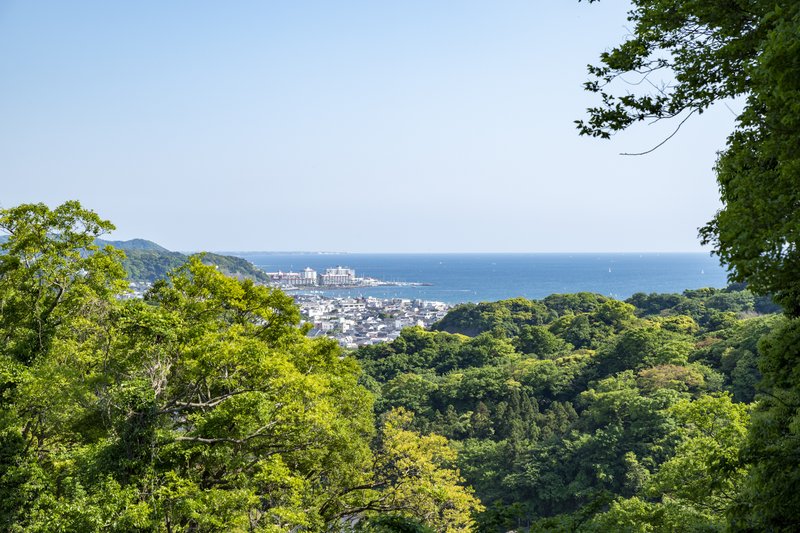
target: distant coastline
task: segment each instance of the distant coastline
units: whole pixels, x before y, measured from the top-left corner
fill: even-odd
[[[325,288],[324,293],[330,296],[368,296],[378,298],[401,298],[446,302],[450,304],[499,300],[516,297],[539,299],[555,293],[593,292],[623,300],[638,292],[651,293],[680,293],[687,289],[707,287],[722,288],[727,285],[727,272],[719,266],[718,259],[702,252],[681,253],[547,253],[525,254],[510,253],[484,254],[466,253],[416,254],[356,253],[338,254],[343,262],[363,276],[381,280],[386,284],[376,286]],[[246,259],[264,271],[297,270],[309,267],[322,271],[331,265],[331,254],[307,253],[231,253]]]
[[[304,290],[347,290],[377,287],[400,287],[423,286],[427,284],[413,281],[389,281],[369,276],[357,276],[356,270],[347,266],[338,265],[334,267],[329,266],[320,272],[308,266],[296,271],[292,268],[287,270],[267,271],[263,273],[268,280],[267,284],[287,291]]]
[[[432,283],[416,282],[385,282],[376,280],[377,283],[369,285],[342,285],[320,286],[316,286],[312,289],[300,286],[301,287],[279,287],[285,291],[304,291],[309,293],[333,291],[351,291],[375,287],[430,287],[434,285]]]

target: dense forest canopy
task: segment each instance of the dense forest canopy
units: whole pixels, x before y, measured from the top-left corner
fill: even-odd
[[[378,393],[377,413],[402,408],[416,412],[415,427],[420,431],[438,431],[457,444],[459,468],[487,509],[477,516],[481,532],[517,529],[572,531],[723,530],[727,525],[727,515],[745,490],[746,468],[739,453],[745,442],[753,402],[761,376],[758,366],[758,339],[786,324],[772,303],[739,286],[726,289],[687,290],[682,294],[636,294],[624,303],[594,294],[553,295],[539,301],[519,299],[458,306],[430,330],[408,328],[392,343],[360,348],[356,355],[368,377],[363,382]]]

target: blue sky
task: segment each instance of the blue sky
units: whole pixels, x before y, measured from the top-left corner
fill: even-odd
[[[646,150],[670,133],[675,124],[643,125],[607,141],[578,137],[573,123],[595,99],[582,91],[586,64],[625,37],[627,3],[610,0],[591,5],[569,1],[239,2],[0,1],[0,207],[40,201],[53,205],[74,198],[116,223],[115,238],[147,237],[175,250],[312,250],[382,252],[700,251],[696,230],[719,208],[712,164],[734,122],[733,112],[723,105],[689,121],[675,138],[650,156],[625,158],[618,153]]]

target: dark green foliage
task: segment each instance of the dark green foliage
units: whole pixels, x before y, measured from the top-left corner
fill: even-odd
[[[441,332],[429,332],[415,326],[402,331],[400,336],[391,343],[369,346],[359,349],[359,357],[363,367],[373,377],[381,381],[391,380],[399,374],[413,371],[419,373],[430,372],[443,373],[455,370],[482,366],[501,360],[514,353],[514,348],[509,341],[486,332],[473,338]]]
[[[761,341],[760,349],[762,356],[759,366],[764,378],[759,387],[763,392],[757,396],[759,401],[753,415],[752,425],[744,453],[745,459],[751,466],[743,497],[731,513],[734,528],[738,530],[759,529],[778,531],[796,531],[800,526],[800,515],[796,512],[800,505],[800,456],[798,452],[800,448],[800,320],[792,319],[785,322]]]
[[[555,295],[536,303],[538,324],[530,324],[530,317],[509,313],[505,303],[459,306],[439,326],[459,324],[459,331],[486,331],[473,337],[409,328],[393,343],[359,349],[356,354],[366,372],[375,378],[378,412],[401,406],[416,412],[415,425],[425,431],[434,431],[460,442],[459,467],[488,509],[476,518],[483,532],[531,527],[532,531],[584,529],[597,532],[610,524],[648,524],[665,529],[684,522],[697,529],[718,530],[732,501],[721,499],[715,488],[697,488],[697,494],[708,491],[708,499],[684,492],[680,504],[672,502],[674,488],[694,480],[675,481],[684,464],[704,473],[703,450],[718,449],[728,466],[718,474],[726,492],[736,493],[743,480],[737,454],[745,426],[740,408],[731,408],[731,395],[708,403],[720,412],[713,427],[736,426],[735,435],[721,434],[715,444],[697,441],[681,422],[686,412],[705,412],[705,402],[729,391],[736,401],[751,401],[758,373],[753,366],[756,340],[773,327],[776,317],[754,317],[753,296],[741,286],[724,290],[708,289],[687,291],[679,295],[637,295],[625,303],[589,294]],[[673,478],[659,472],[663,465],[670,465]],[[473,318],[483,325],[471,329],[469,322]],[[687,311],[703,322],[701,326]]]
[[[761,19],[775,6],[772,2],[756,1],[745,4],[733,3],[711,3],[693,0],[635,0],[628,19],[632,30],[625,42],[600,55],[601,65],[588,67],[591,80],[584,84],[587,90],[600,95],[603,104],[589,110],[588,121],[577,121],[580,134],[605,138],[640,121],[675,117],[685,112],[702,112],[718,100],[744,94],[753,89],[749,71],[772,24]],[[625,86],[620,77],[639,74],[635,80],[628,80],[629,84],[645,77],[651,84],[643,84],[636,92],[622,91]],[[660,83],[668,78],[672,83],[662,89]],[[615,92],[625,93],[616,97]]]
[[[629,304],[613,300],[609,300],[595,306],[590,312],[581,312],[577,314],[564,314],[550,325],[550,330],[577,348],[589,348],[594,349],[601,345],[603,341],[635,321],[634,307]]]
[[[469,303],[460,305],[451,310],[445,318],[430,327],[435,330],[474,336],[487,331],[497,330],[509,335],[517,335],[520,327],[524,325],[540,325],[552,318],[546,307],[538,302],[521,298],[516,298],[496,302],[475,304]]]
[[[607,297],[593,293],[582,292],[570,294],[554,294],[546,297],[543,301],[547,308],[553,311],[559,316],[570,314],[588,313],[593,311],[601,304],[610,300]]]
[[[200,259],[203,264],[214,266],[218,268],[220,272],[228,276],[244,279],[249,279],[260,282],[265,283],[269,281],[269,277],[260,269],[245,259],[239,257],[223,255],[206,252],[199,255]]]
[[[641,293],[636,293],[625,301],[633,305],[637,308],[637,315],[642,316],[657,315],[665,311],[669,310],[686,301],[688,297],[677,294],[659,294],[653,293],[649,294]]]
[[[109,246],[123,251],[125,255],[121,261],[130,281],[154,282],[160,279],[165,279],[169,273],[187,262],[188,256],[178,252],[173,252],[151,241],[140,239],[134,239],[126,241],[111,241],[100,239],[95,239],[95,244],[100,247]],[[225,275],[265,283],[269,281],[268,275],[248,261],[242,258],[205,252],[199,255],[203,264],[215,266]]]
[[[387,514],[360,521],[354,529],[354,532],[375,533],[434,533],[433,529],[424,525],[418,521],[402,515],[397,515]]]
[[[186,263],[186,256],[177,252],[143,249],[130,249],[125,251],[125,257],[122,262],[129,279],[133,281],[142,281],[153,282],[160,279],[164,279],[168,273]]]
[[[358,354],[363,368],[368,369],[369,375],[381,381],[389,381],[398,374],[412,371],[423,372],[429,369],[449,370],[455,368],[459,368],[461,360],[460,354],[465,345],[470,340],[465,337],[442,332],[428,332],[418,327],[404,329],[400,336],[391,343],[375,345],[361,348]]]
[[[744,313],[763,314],[778,312],[779,308],[772,302],[770,296],[755,296],[747,289],[746,284],[733,284],[724,289],[706,288],[686,291],[682,294],[654,294],[646,295],[642,293],[635,294],[626,301],[637,306],[637,316],[650,317],[656,316],[667,317],[683,315],[690,317],[702,328],[709,331],[717,330],[734,325],[736,316]]]
[[[756,385],[761,379],[761,374],[758,368],[758,343],[761,338],[772,330],[781,321],[778,316],[773,315],[739,321],[733,327],[717,332],[718,337],[710,337],[704,341],[702,346],[693,354],[692,359],[719,369],[726,378],[726,382],[737,401],[752,402],[756,392]]]
[[[515,340],[514,345],[517,350],[522,353],[535,355],[541,358],[547,358],[561,352],[570,351],[573,346],[551,333],[549,329],[543,326],[523,326]]]
[[[760,298],[750,298],[745,291],[700,295],[705,300],[678,303],[672,310],[693,317],[707,332],[736,329],[736,313],[772,310],[773,299],[793,321],[771,333],[762,345],[760,362],[751,345],[763,324],[750,325],[729,335],[709,335],[697,356],[712,365],[719,364],[736,399],[746,401],[758,397],[744,460],[751,473],[737,495],[729,496],[730,526],[734,530],[797,531],[800,442],[797,437],[800,376],[797,371],[800,339],[795,322],[800,312],[800,117],[800,4],[795,0],[756,0],[745,2],[711,2],[691,0],[634,0],[628,19],[632,30],[624,43],[601,55],[601,65],[588,67],[592,79],[584,85],[588,91],[599,94],[603,104],[589,110],[589,120],[577,122],[581,134],[606,138],[636,122],[683,117],[702,112],[717,101],[738,96],[745,104],[725,150],[719,154],[715,170],[723,206],[700,232],[703,244],[710,244],[730,271],[730,280],[744,284]],[[671,529],[682,522],[685,527],[699,528],[695,515],[677,513],[674,504],[657,506],[649,502],[630,499],[615,503],[601,528],[619,529],[645,523],[654,528]],[[733,480],[736,468],[721,469]],[[725,338],[713,345],[715,336]]]
[[[800,112],[797,103],[800,92],[800,7],[796,2],[757,2],[759,40],[751,53],[747,71],[750,95],[736,131],[729,137],[727,150],[720,155],[716,169],[724,207],[702,231],[704,240],[715,245],[717,252],[724,262],[732,267],[734,280],[745,282],[756,292],[774,294],[777,302],[792,316],[800,316],[800,252],[797,248],[800,219],[798,204],[800,200]]]
[[[702,289],[684,291],[684,296],[688,297],[696,301],[702,301],[707,309],[723,312],[734,312],[738,313],[754,311],[755,303],[755,299],[752,293],[747,288],[738,291],[723,289],[704,288]]]
[[[683,335],[659,328],[649,327],[641,327],[626,331],[604,346],[595,359],[595,372],[598,377],[608,376],[629,369],[638,370],[665,364],[682,365],[688,363],[688,357],[694,348],[691,338]]]

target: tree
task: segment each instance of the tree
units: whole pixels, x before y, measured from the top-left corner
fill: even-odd
[[[491,414],[486,404],[479,400],[476,406],[470,417],[471,433],[478,438],[488,438],[492,436],[494,432],[493,422],[491,418]]]
[[[678,426],[676,433],[682,438],[674,456],[662,464],[652,481],[649,492],[654,495],[676,500],[699,511],[711,511],[719,521],[737,497],[738,489],[745,476],[745,470],[740,459],[740,450],[746,436],[749,418],[748,407],[744,404],[732,402],[730,395],[711,396],[705,395],[694,401],[685,399],[671,406],[668,411]]]
[[[472,336],[476,336],[482,333],[492,331],[508,335],[517,335],[520,325],[542,325],[550,316],[544,303],[522,298],[513,298],[504,301],[461,304],[455,307],[440,321],[432,325],[431,329]]]
[[[694,401],[686,399],[679,401],[666,410],[675,423],[673,435],[679,439],[675,455],[663,463],[656,474],[644,482],[644,492],[656,501],[643,500],[638,496],[615,500],[607,511],[597,514],[581,530],[590,531],[719,531],[725,528],[725,512],[733,502],[746,473],[739,458],[741,444],[746,435],[748,414],[746,405],[733,403],[729,395],[715,396],[706,395]]]
[[[120,352],[139,356],[108,392],[116,429],[111,443],[135,458],[135,467],[149,464],[158,490],[154,504],[167,521],[178,527],[204,527],[205,521],[218,520],[223,528],[236,528],[241,523],[256,527],[319,529],[341,509],[358,500],[358,493],[349,489],[363,478],[370,465],[369,439],[372,435],[371,396],[357,384],[359,370],[353,358],[342,358],[338,346],[330,340],[309,341],[299,327],[299,311],[283,292],[229,277],[194,257],[165,282],[155,284],[144,304],[132,305],[121,321]],[[132,396],[130,390],[135,386],[139,392]]]
[[[726,98],[747,97],[746,105],[716,167],[723,207],[701,231],[703,242],[713,244],[715,253],[731,268],[731,280],[747,283],[755,293],[774,293],[778,302],[793,316],[800,314],[800,251],[797,246],[800,229],[800,186],[800,110],[796,103],[800,94],[800,6],[793,0],[733,2],[708,2],[700,0],[634,0],[628,19],[633,25],[632,34],[624,43],[601,55],[601,65],[588,67],[592,79],[585,84],[586,90],[601,95],[602,105],[588,109],[589,119],[577,121],[580,134],[605,138],[642,120],[685,119]],[[623,76],[629,83],[626,94],[619,96]],[[630,92],[634,85],[640,92]]]
[[[98,348],[106,344],[107,320],[117,306],[115,298],[126,286],[119,253],[108,248],[101,250],[95,245],[95,238],[114,227],[76,202],[68,202],[52,210],[43,204],[26,204],[0,211],[0,227],[7,235],[0,249],[0,397],[0,528],[8,531],[29,517],[30,503],[45,491],[51,479],[39,459],[57,457],[65,452],[67,435],[74,435],[74,424],[87,414],[83,398],[92,381],[92,374],[83,374],[84,364]],[[95,427],[90,419],[85,421],[90,432]],[[49,450],[43,457],[38,455],[41,450]],[[81,498],[73,492],[76,503]]]
[[[753,85],[746,109],[739,119],[739,126],[729,139],[727,150],[720,156],[717,166],[717,175],[724,207],[702,231],[704,241],[713,243],[722,260],[734,268],[734,281],[748,281],[750,289],[760,293],[774,293],[776,301],[792,316],[800,315],[800,253],[798,246],[800,232],[800,108],[797,104],[800,94],[800,8],[796,2],[782,2],[765,15],[764,24],[769,24],[769,30],[760,47],[758,59],[749,72]]]
[[[541,358],[548,358],[560,352],[564,352],[569,351],[572,347],[567,343],[552,333],[544,326],[523,326],[518,336],[513,343],[519,352],[526,354],[533,354]]]
[[[751,427],[743,453],[743,458],[750,466],[749,478],[745,482],[742,497],[731,513],[731,521],[734,529],[743,530],[760,529],[778,531],[794,531],[800,529],[800,518],[797,513],[800,503],[800,495],[797,490],[800,480],[800,469],[798,455],[800,448],[800,337],[800,319],[786,321],[762,339],[759,349],[762,355],[759,365],[764,377],[760,385],[762,393],[757,396],[759,401],[752,417]]]
[[[118,252],[94,246],[96,235],[112,226],[74,201],[53,210],[37,204],[0,212],[0,221],[10,234],[0,257],[0,492],[0,529],[7,531],[323,531],[347,526],[375,509],[416,516],[417,521],[385,519],[382,523],[415,530],[462,531],[471,525],[470,513],[481,508],[451,465],[456,456],[443,437],[410,431],[411,414],[389,416],[376,449],[370,447],[376,432],[372,394],[359,384],[361,368],[330,339],[309,339],[293,300],[281,291],[228,277],[196,256],[151,288],[144,300],[122,300],[117,297],[125,285]],[[425,350],[431,339],[410,335]],[[433,339],[445,347],[452,336],[440,333],[445,339]],[[392,502],[388,507],[370,504],[377,501]]]
[[[47,350],[57,329],[69,315],[77,312],[89,300],[107,300],[125,289],[123,270],[119,262],[123,255],[109,247],[100,250],[95,244],[96,237],[114,229],[114,225],[85,209],[78,202],[70,201],[52,210],[43,204],[23,204],[13,208],[0,210],[0,229],[9,236],[0,246],[0,350],[24,363],[30,363],[41,353]]]
[[[413,414],[399,407],[387,413],[384,418],[371,486],[380,488],[372,500],[364,505],[363,510],[405,515],[416,519],[442,533],[452,533],[472,530],[474,526],[472,514],[484,510],[479,500],[473,496],[472,490],[463,486],[463,480],[458,470],[451,467],[457,456],[455,451],[444,437],[434,434],[422,435],[412,430]]]
[[[709,515],[705,513],[699,513],[695,510],[676,502],[654,503],[643,500],[637,497],[613,501],[608,511],[598,514],[580,528],[580,531],[588,533],[603,533],[611,531],[630,533],[646,533],[658,531],[685,531],[689,532],[718,531],[718,525],[709,521]]]
[[[661,365],[682,365],[686,363],[693,347],[690,337],[655,327],[642,327],[624,331],[602,349],[595,360],[598,376],[604,376],[613,374],[629,368],[639,369]]]
[[[674,118],[686,113],[701,113],[718,100],[748,93],[753,88],[749,73],[772,23],[762,20],[775,4],[788,3],[767,1],[711,3],[700,0],[635,0],[627,18],[633,25],[632,34],[624,43],[601,55],[601,66],[588,66],[592,79],[585,83],[586,90],[600,95],[603,105],[589,109],[589,119],[576,121],[581,134],[605,138],[640,121]],[[644,88],[641,92],[615,96],[616,90],[624,75],[634,75],[628,81]],[[587,0],[592,3],[600,0]]]
[[[338,346],[330,340],[308,340],[297,326],[300,312],[283,292],[229,278],[195,258],[150,291],[146,301],[110,302],[110,313],[72,317],[50,342],[52,349],[39,354],[4,405],[11,405],[0,418],[5,470],[0,478],[3,528],[36,531],[69,530],[239,530],[257,528],[280,531],[295,527],[321,531],[341,510],[360,504],[364,491],[350,490],[368,475],[372,455],[368,445],[374,430],[371,395],[357,384],[360,371],[352,358],[342,358]],[[83,322],[100,324],[97,332]]]
[[[751,476],[744,485],[744,501],[733,510],[731,527],[770,530],[794,530],[798,527],[795,510],[799,505],[796,472],[800,471],[797,413],[797,335],[800,301],[800,104],[800,4],[794,0],[755,0],[744,2],[709,2],[701,0],[635,0],[628,19],[635,25],[628,41],[601,56],[601,66],[588,68],[594,79],[586,83],[586,89],[601,96],[603,105],[589,109],[589,119],[577,122],[581,134],[606,138],[638,121],[688,117],[727,97],[746,97],[746,106],[715,165],[723,207],[701,231],[702,243],[714,245],[714,251],[731,270],[732,281],[745,282],[755,294],[772,294],[792,321],[762,344],[761,392],[749,436],[748,454]],[[614,97],[620,77],[627,74],[639,75],[640,87],[654,87],[652,91]],[[665,82],[652,79],[666,72]]]

